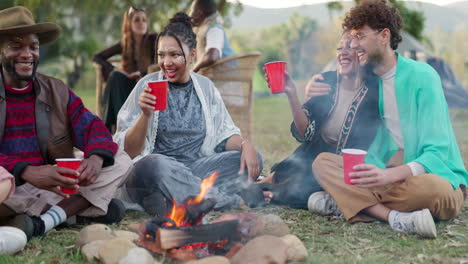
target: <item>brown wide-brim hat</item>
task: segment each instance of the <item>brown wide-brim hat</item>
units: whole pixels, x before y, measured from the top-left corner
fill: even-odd
[[[0,10],[0,37],[7,35],[37,34],[39,40],[39,44],[42,45],[55,41],[59,36],[62,30],[60,26],[56,24],[52,23],[35,23],[32,13],[26,8],[22,6],[18,6],[9,8]]]

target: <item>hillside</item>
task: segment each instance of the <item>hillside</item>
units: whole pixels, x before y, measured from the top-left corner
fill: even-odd
[[[440,6],[432,4],[419,2],[407,2],[407,6],[410,8],[423,11],[426,18],[425,23],[426,28],[424,29],[427,31],[431,31],[436,25],[443,31],[449,32],[454,30],[459,25],[465,23],[465,25],[468,25],[465,18],[467,14],[464,14],[462,10],[460,9],[453,8],[449,6]],[[466,5],[468,2],[465,2]]]
[[[297,13],[304,16],[308,16],[313,18],[320,24],[324,24],[329,23],[330,19],[329,13],[325,3],[307,5],[296,7],[277,9],[265,9],[244,5],[244,9],[241,15],[237,17],[232,16],[232,28],[239,29],[267,27],[285,22],[292,14]],[[466,23],[465,15],[468,15],[468,1],[464,1],[445,6],[440,6],[428,3],[416,2],[407,2],[408,7],[423,11],[426,17],[426,31],[431,31],[435,26],[439,26],[444,31],[453,31],[457,24]],[[339,14],[334,14],[334,16],[344,16],[344,11]],[[351,2],[344,2],[348,7],[351,6]]]
[[[285,22],[290,16],[296,12],[303,16],[308,16],[313,18],[321,24],[329,22],[328,10],[325,4],[321,4],[305,5],[304,6],[287,8],[273,9],[266,9],[249,6],[244,4],[243,7],[243,11],[240,16],[232,18],[232,28],[252,28],[267,27]]]
[[[447,7],[455,11],[456,12],[458,12],[463,15],[468,16],[468,1],[462,1],[458,2],[447,5]]]

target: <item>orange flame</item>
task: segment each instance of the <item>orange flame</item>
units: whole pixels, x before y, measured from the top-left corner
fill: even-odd
[[[202,202],[204,198],[214,184],[218,176],[218,172],[214,172],[208,177],[202,180],[200,187],[200,192],[195,198],[191,199],[187,202],[187,205],[196,204]],[[170,212],[166,216],[175,222],[177,227],[184,225],[190,225],[184,221],[185,216],[186,212],[186,204],[177,205],[176,201],[174,199],[172,202],[172,208]]]
[[[205,196],[214,184],[218,176],[218,172],[214,172],[208,177],[202,180],[202,182],[200,188],[200,192],[195,198],[188,201],[188,204],[196,204],[202,202]]]
[[[172,202],[173,206],[168,218],[172,219],[176,224],[176,226],[180,226],[184,224],[184,219],[186,210],[185,209],[185,205],[183,204],[179,206],[174,199]]]

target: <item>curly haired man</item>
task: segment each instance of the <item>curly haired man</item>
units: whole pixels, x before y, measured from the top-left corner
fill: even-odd
[[[310,211],[324,215],[342,213],[349,222],[380,220],[388,222],[393,230],[408,233],[415,233],[424,237],[435,238],[437,234],[434,219],[449,220],[459,215],[463,207],[468,177],[452,128],[446,103],[439,76],[429,65],[406,58],[395,52],[401,39],[402,19],[398,11],[384,0],[363,1],[348,13],[343,24],[344,30],[350,30],[353,37],[351,45],[357,52],[361,66],[368,67],[380,77],[379,94],[380,92],[379,109],[384,122],[368,152],[365,163],[354,166],[354,172],[350,173],[352,185],[345,184],[343,180],[343,163],[341,157],[328,153],[321,154],[312,165],[313,172],[325,191],[311,195],[308,205]]]

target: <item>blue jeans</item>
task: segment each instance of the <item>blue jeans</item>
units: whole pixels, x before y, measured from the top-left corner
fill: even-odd
[[[135,163],[126,183],[126,187],[131,199],[141,205],[148,211],[151,202],[145,202],[156,193],[161,193],[164,198],[170,200],[175,199],[178,204],[183,202],[189,197],[198,195],[202,179],[206,178],[216,171],[218,172],[218,176],[214,186],[210,190],[205,198],[214,198],[217,202],[214,208],[216,210],[223,210],[237,207],[241,201],[240,192],[247,182],[247,175],[239,175],[240,161],[241,153],[238,151],[224,151],[226,152],[217,153],[208,157],[201,158],[189,164],[184,164],[171,157],[158,154],[152,154],[145,157]],[[261,168],[263,163],[260,154],[258,154],[260,160]]]

